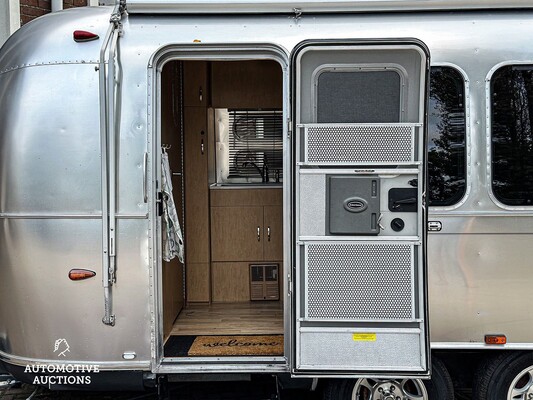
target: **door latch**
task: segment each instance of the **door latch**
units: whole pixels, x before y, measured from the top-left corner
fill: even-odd
[[[439,221],[428,221],[428,231],[441,231],[442,229],[442,223]]]
[[[163,192],[158,192],[157,194],[157,198],[156,202],[157,206],[157,216],[161,217],[163,214]]]

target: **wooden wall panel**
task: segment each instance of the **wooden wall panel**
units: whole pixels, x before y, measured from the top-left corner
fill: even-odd
[[[173,260],[169,263],[165,262],[163,264],[163,325],[164,337],[166,338],[169,334],[172,328],[174,322],[182,309],[184,304],[183,277],[183,265],[177,261]]]
[[[250,301],[249,268],[249,262],[214,262],[212,265],[212,292],[213,302],[246,302]]]
[[[186,208],[185,229],[186,263],[209,263],[209,201],[208,172],[208,157],[206,109],[201,107],[185,107],[185,202]]]
[[[177,99],[173,99],[172,96],[176,96],[179,92],[179,85],[177,63],[173,62],[166,65],[162,72],[161,99],[161,115],[162,143],[172,146],[167,152],[169,156],[169,161],[172,171],[177,172],[181,172],[181,134],[179,125],[180,115],[180,111],[177,105]],[[183,307],[184,303],[184,281],[183,266],[176,258],[169,262],[163,262],[162,266],[163,300],[163,328],[165,338],[169,334],[174,321]],[[181,178],[174,176],[172,181],[174,190],[173,194],[177,209],[180,222],[183,223],[181,187]]]
[[[210,263],[187,263],[186,270],[186,290],[187,302],[210,302],[211,298],[210,293]]]

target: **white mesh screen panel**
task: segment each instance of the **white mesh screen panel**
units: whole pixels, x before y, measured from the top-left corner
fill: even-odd
[[[311,244],[307,246],[306,259],[306,319],[351,320],[414,320],[413,307],[413,246],[408,244],[375,244],[357,243],[355,244]]]
[[[353,162],[357,163],[366,162],[370,163],[389,162],[414,162],[414,126],[342,126],[326,125],[324,126],[312,126],[306,127],[306,136],[307,156],[305,161],[319,163],[346,163]]]

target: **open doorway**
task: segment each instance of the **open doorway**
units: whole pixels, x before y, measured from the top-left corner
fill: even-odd
[[[222,61],[176,61],[166,63],[161,74],[161,144],[168,157],[172,179],[173,197],[184,239],[184,263],[175,258],[162,264],[164,357],[279,356],[284,355],[283,258],[283,74],[279,63],[270,60]]]

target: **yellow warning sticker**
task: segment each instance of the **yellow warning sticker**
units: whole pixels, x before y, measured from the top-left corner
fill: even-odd
[[[376,341],[376,337],[377,337],[376,333],[354,333],[352,336],[353,341]]]

